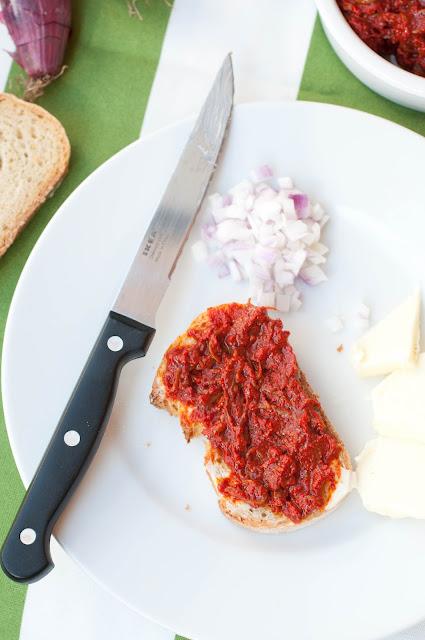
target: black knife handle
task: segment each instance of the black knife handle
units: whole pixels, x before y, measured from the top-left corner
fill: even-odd
[[[1,551],[1,566],[8,577],[19,582],[31,582],[40,578],[53,567],[50,552],[50,537],[54,524],[88,466],[102,438],[112,407],[121,367],[130,360],[145,355],[155,332],[152,328],[115,313],[110,312],[66,407],[21,505]]]

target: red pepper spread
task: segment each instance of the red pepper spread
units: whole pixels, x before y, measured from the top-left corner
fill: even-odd
[[[425,76],[425,2],[421,0],[338,0],[339,5],[350,25],[363,41],[376,52],[385,57],[394,56],[401,67],[418,75]]]
[[[268,317],[266,308],[234,303],[209,309],[207,322],[189,329],[188,334],[194,343],[171,347],[167,352],[164,379],[167,396],[194,408],[189,420],[204,424],[203,433],[231,471],[230,476],[219,481],[219,492],[234,500],[242,500],[254,507],[268,506],[275,514],[283,514],[297,524],[314,512],[324,508],[340,474],[340,443],[327,427],[318,399],[311,393],[299,369],[295,355],[288,341],[289,332],[283,330],[282,321]]]

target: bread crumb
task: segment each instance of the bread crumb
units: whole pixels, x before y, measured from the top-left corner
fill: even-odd
[[[336,351],[340,353],[343,352],[344,349],[343,344],[341,344],[337,347]]]
[[[191,511],[191,506],[188,504],[186,504],[185,507],[185,511]]]
[[[146,448],[149,448],[151,446],[151,442],[146,442],[145,445]]]

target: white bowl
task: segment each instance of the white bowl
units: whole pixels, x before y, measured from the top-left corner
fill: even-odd
[[[315,0],[322,22],[325,31],[336,53],[354,75],[372,90],[397,103],[421,111],[425,111],[425,78],[421,77],[402,69],[388,61],[376,53],[363,42],[352,29],[344,17],[337,4],[336,0]]]

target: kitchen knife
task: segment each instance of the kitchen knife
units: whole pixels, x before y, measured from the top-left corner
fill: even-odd
[[[128,361],[145,355],[154,336],[156,314],[216,166],[217,161],[231,116],[234,89],[231,56],[227,55],[221,67],[165,192],[142,241],[123,285],[94,346],[15,518],[1,551],[1,565],[7,576],[18,582],[31,582],[43,577],[53,566],[50,553],[50,537],[55,523],[88,466],[101,440],[112,408],[121,368]]]

